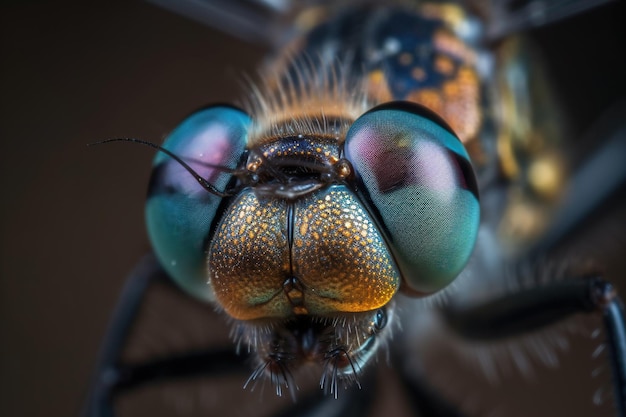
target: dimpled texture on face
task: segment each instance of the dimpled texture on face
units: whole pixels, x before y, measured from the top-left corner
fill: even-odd
[[[219,303],[231,317],[244,320],[274,317],[286,317],[293,314],[327,315],[338,312],[358,312],[369,311],[387,304],[397,291],[400,281],[399,275],[385,242],[371,219],[354,194],[343,186],[332,186],[290,202],[277,198],[258,199],[251,190],[244,191],[228,210],[219,226],[209,250],[209,269],[211,273],[211,283]],[[296,289],[285,290],[284,282],[296,282]]]
[[[395,295],[400,283],[400,277],[385,242],[373,221],[356,196],[344,186],[335,186],[308,196],[298,204],[296,214],[297,223],[294,229],[293,266],[297,276],[301,276],[304,284],[313,289],[321,304],[318,309],[324,308],[344,312],[358,312],[372,310],[385,305]]]

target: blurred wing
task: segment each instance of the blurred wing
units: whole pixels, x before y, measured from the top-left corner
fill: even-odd
[[[332,3],[328,0],[307,0],[301,1],[285,0],[149,0],[148,2],[201,23],[207,26],[215,28],[232,36],[251,43],[277,46],[285,39],[285,35],[291,31],[293,21],[289,18],[308,7]]]
[[[477,13],[485,18],[489,22],[487,26],[487,39],[492,42],[499,40],[513,34],[521,33],[535,28],[549,25],[570,17],[587,12],[598,7],[616,0],[466,0],[466,4]]]
[[[289,17],[297,15],[301,11],[307,8],[326,6],[334,4],[329,0],[307,0],[301,1],[287,0],[146,0],[151,3],[249,42],[276,46],[292,28]],[[548,25],[558,21],[590,10],[616,0],[468,0],[463,2],[490,22],[487,29],[487,38],[491,41],[499,40],[509,35]]]

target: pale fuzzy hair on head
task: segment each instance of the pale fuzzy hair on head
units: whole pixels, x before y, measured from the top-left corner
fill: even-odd
[[[256,82],[250,81],[250,94],[247,102],[244,106],[254,118],[250,134],[249,144],[257,144],[280,137],[298,135],[312,135],[335,138],[339,140],[343,139],[352,122],[371,107],[362,77],[355,74],[350,65],[350,59],[340,61],[334,57],[329,59],[321,56],[314,58],[304,55],[283,60],[283,66],[270,66],[261,72],[260,81]]]

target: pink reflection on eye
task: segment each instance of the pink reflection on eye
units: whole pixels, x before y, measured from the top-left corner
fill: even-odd
[[[443,201],[451,201],[459,187],[456,162],[447,149],[433,139],[425,135],[418,140],[402,135],[393,136],[377,131],[366,130],[354,136],[349,146],[349,151],[369,168],[380,192],[385,193],[416,185],[436,191]]]
[[[206,164],[223,166],[227,166],[231,164],[233,145],[230,138],[230,129],[224,124],[214,124],[208,128],[204,129],[188,139],[181,147],[180,154],[181,158],[187,162],[192,169],[198,174],[212,184],[216,184],[218,178],[225,173]],[[199,193],[205,193],[206,191],[198,182],[195,178],[180,165],[176,163],[170,163],[167,168],[168,172],[167,177],[171,179],[188,194]]]
[[[442,199],[449,201],[453,198],[457,188],[457,183],[456,172],[453,166],[454,162],[444,148],[437,144],[430,141],[421,141],[416,147],[412,160],[414,181],[426,185],[431,189],[439,192]]]
[[[201,161],[208,164],[223,165],[227,160],[231,154],[232,146],[229,135],[229,129],[225,125],[217,124],[204,130],[190,140],[189,146],[185,150],[185,155],[192,159]]]

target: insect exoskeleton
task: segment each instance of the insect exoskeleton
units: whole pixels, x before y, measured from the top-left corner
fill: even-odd
[[[161,153],[156,157],[146,210],[149,234],[158,257],[173,279],[194,296],[212,302],[235,321],[234,338],[255,354],[258,367],[249,380],[268,374],[277,387],[288,385],[292,371],[309,362],[323,364],[322,386],[330,379],[330,390],[336,392],[338,378],[353,381],[390,335],[394,316],[393,297],[400,291],[415,297],[427,296],[447,286],[460,273],[472,251],[479,225],[478,191],[471,163],[462,143],[442,119],[424,107],[410,102],[389,102],[354,115],[355,102],[320,108],[313,92],[300,95],[300,108],[284,114],[263,109],[263,114],[273,114],[272,121],[256,119],[233,107],[213,106],[194,113],[169,135],[163,147],[180,159]],[[271,107],[271,100],[260,103]],[[352,111],[336,112],[344,107]]]

